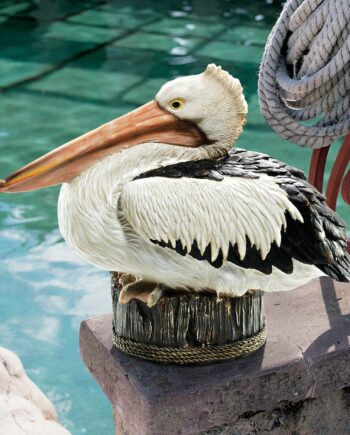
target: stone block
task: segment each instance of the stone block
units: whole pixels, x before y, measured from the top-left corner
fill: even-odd
[[[336,283],[328,278],[322,278],[291,292],[265,294],[265,309],[268,332],[266,347],[249,356],[229,362],[206,366],[194,367],[163,366],[130,358],[113,348],[111,315],[100,316],[84,321],[81,326],[80,337],[80,347],[83,360],[111,402],[115,413],[116,433],[135,434],[176,434],[221,433],[235,433],[234,426],[244,419],[252,420],[256,414],[280,412],[289,407],[304,406],[305,401],[324,400],[335,392],[350,385],[350,353],[349,348],[350,322],[350,285],[346,283]],[[282,417],[279,422],[291,423]],[[331,421],[331,416],[324,415],[325,419]]]

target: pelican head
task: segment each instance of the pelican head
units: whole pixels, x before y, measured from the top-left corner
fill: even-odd
[[[110,155],[119,153],[127,148],[149,142],[155,142],[190,148],[209,147],[228,149],[240,134],[244,125],[247,112],[247,106],[240,82],[216,65],[210,64],[202,74],[178,78],[165,84],[152,101],[125,115],[99,127],[55,149],[16,171],[0,182],[0,192],[22,192],[64,183],[69,183],[95,163]]]
[[[240,134],[245,123],[247,112],[247,104],[243,94],[243,90],[240,81],[233,77],[219,66],[210,63],[202,74],[178,78],[169,82],[162,86],[155,99],[163,109],[173,114],[180,119],[186,121],[193,123],[203,132],[210,143],[217,143],[224,147],[232,145]]]

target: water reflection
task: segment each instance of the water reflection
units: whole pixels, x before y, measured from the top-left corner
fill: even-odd
[[[190,56],[185,55],[181,56],[171,57],[168,59],[168,64],[171,65],[186,65],[197,62],[196,61],[196,59],[194,56]]]
[[[96,434],[100,433],[101,425],[107,433],[112,433],[112,422],[109,418],[110,413],[107,401],[89,376],[83,369],[78,350],[78,336],[79,326],[82,319],[110,311],[109,274],[86,264],[62,241],[57,229],[38,236],[37,231],[17,230],[12,226],[0,231],[0,248],[3,259],[0,266],[1,281],[0,294],[0,311],[1,315],[0,332],[1,344],[14,350],[21,356],[28,370],[28,374],[35,380],[54,402],[64,424],[75,433],[85,433],[87,429],[81,420],[79,424],[82,403],[86,400],[86,407],[90,401],[89,397],[94,397],[96,401],[93,406],[102,420],[96,423]],[[21,222],[18,226],[23,226],[22,214],[18,214]]]
[[[45,235],[43,242],[35,245],[12,257],[3,258],[3,266],[7,272],[14,276],[19,285],[25,285],[31,290],[31,294],[35,301],[42,310],[52,314],[62,314],[84,318],[96,314],[104,313],[110,311],[109,280],[109,273],[90,266],[81,259],[62,241],[57,229],[56,230]],[[15,237],[13,232],[10,232],[12,240],[16,243],[21,236]]]
[[[53,317],[46,317],[48,316],[34,319],[28,319],[26,323],[22,324],[21,333],[25,334],[29,339],[32,338],[58,346],[60,345],[59,341],[60,325],[60,319]]]

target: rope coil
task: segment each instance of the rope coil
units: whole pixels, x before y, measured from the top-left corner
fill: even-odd
[[[272,128],[285,139],[305,147],[322,148],[350,131],[350,0],[288,0],[267,41],[259,75],[259,96],[262,113]],[[316,120],[312,125],[303,123],[311,120]]]
[[[191,347],[183,348],[179,347],[159,346],[142,343],[121,337],[117,335],[113,327],[113,343],[118,349],[129,355],[140,359],[167,364],[187,365],[194,364],[207,364],[221,361],[225,361],[244,356],[256,351],[264,345],[266,341],[266,325],[258,333],[245,339],[231,343],[213,346]]]

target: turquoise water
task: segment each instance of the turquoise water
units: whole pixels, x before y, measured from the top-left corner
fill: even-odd
[[[43,153],[150,100],[164,82],[177,76],[201,72],[210,61],[219,64],[241,79],[250,108],[247,128],[239,141],[240,146],[266,152],[307,171],[310,152],[282,140],[271,131],[260,114],[256,92],[257,73],[265,41],[280,9],[279,1],[134,1],[121,0],[108,2],[94,0],[75,2],[67,0],[13,1],[2,0],[0,4],[0,30],[0,176],[4,176]],[[0,298],[0,344],[19,353],[30,376],[51,399],[59,412],[60,420],[73,434],[109,435],[113,433],[112,415],[109,403],[84,367],[79,357],[78,332],[81,319],[110,311],[109,275],[84,263],[64,243],[57,229],[56,205],[59,188],[53,188],[42,191],[0,197],[0,271],[1,275]],[[350,212],[340,203],[339,212],[350,222]]]

